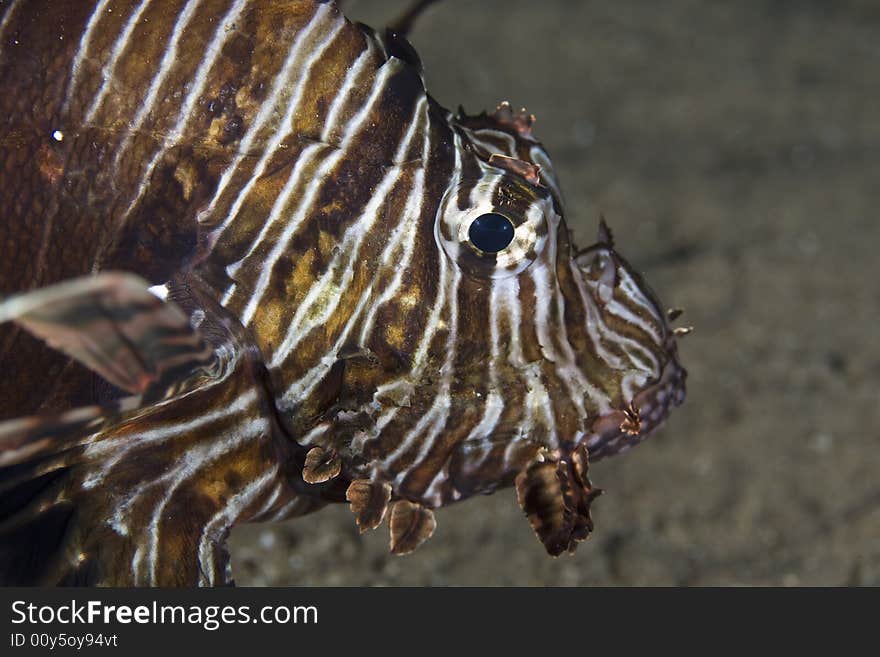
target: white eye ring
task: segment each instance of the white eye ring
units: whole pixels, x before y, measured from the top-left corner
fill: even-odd
[[[503,175],[485,177],[475,184],[465,181],[447,191],[439,207],[435,224],[435,237],[446,255],[468,273],[476,276],[496,279],[517,275],[534,262],[546,242],[548,229],[543,201],[528,203],[524,212],[512,213],[510,208],[497,206],[493,201],[497,196],[498,186],[510,184]],[[471,242],[470,233],[474,221],[486,214],[499,214],[508,219],[514,228],[513,238],[507,246],[496,252],[483,252]],[[463,190],[470,190],[470,205],[462,211],[458,206],[460,195]]]

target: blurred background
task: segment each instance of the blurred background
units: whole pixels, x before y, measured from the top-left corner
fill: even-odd
[[[536,135],[549,147],[567,199],[567,219],[580,244],[592,243],[601,212],[614,231],[619,249],[644,275],[666,305],[686,308],[682,322],[696,329],[681,345],[681,360],[689,371],[688,399],[660,433],[635,450],[592,467],[592,481],[607,492],[594,506],[595,534],[571,556],[549,558],[524,519],[511,488],[438,511],[436,534],[411,556],[387,555],[387,526],[360,537],[348,508],[340,505],[288,523],[236,528],[232,542],[233,572],[239,585],[880,585],[880,150],[880,4],[874,0],[790,0],[696,1],[446,0],[427,10],[411,38],[424,62],[428,89],[441,104],[477,112],[506,99],[537,114]],[[348,0],[346,14],[375,26],[385,25],[408,4],[399,0]]]

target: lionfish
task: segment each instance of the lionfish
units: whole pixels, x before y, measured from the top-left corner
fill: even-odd
[[[405,37],[414,12],[384,31],[349,22],[333,3],[313,0],[6,0],[0,8],[0,161],[0,293],[0,575],[6,584],[213,585],[232,582],[225,540],[236,523],[276,521],[308,513],[332,502],[348,502],[362,532],[388,520],[391,553],[409,553],[434,532],[436,508],[510,485],[541,542],[552,556],[568,551],[591,533],[590,504],[601,491],[588,480],[588,462],[629,449],[652,433],[684,398],[685,371],[677,361],[676,330],[654,294],[618,251],[603,221],[594,246],[575,249],[563,218],[563,202],[550,157],[532,134],[534,117],[503,103],[490,115],[447,111],[426,93],[420,59]]]

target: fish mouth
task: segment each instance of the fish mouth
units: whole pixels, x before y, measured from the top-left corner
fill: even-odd
[[[592,462],[627,450],[645,440],[664,424],[672,408],[680,405],[685,401],[687,372],[678,361],[675,341],[671,339],[667,350],[670,356],[659,377],[645,386],[636,394],[627,408],[610,412],[601,416],[594,421],[588,432],[580,442],[586,446]]]

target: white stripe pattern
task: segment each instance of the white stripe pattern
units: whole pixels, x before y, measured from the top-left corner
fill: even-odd
[[[244,518],[282,517],[323,503],[323,488],[311,498],[288,480],[289,464],[275,463],[261,452],[270,440],[286,455],[320,444],[343,456],[343,476],[391,484],[395,496],[435,507],[507,481],[536,452],[557,459],[581,439],[623,450],[630,438],[590,434],[604,421],[613,435],[619,413],[664,372],[667,329],[648,290],[616,259],[615,289],[606,283],[597,299],[569,254],[555,178],[544,149],[480,116],[459,121],[437,109],[403,59],[382,56],[383,42],[356,30],[328,3],[302,4],[288,16],[302,22],[237,81],[222,86],[223,114],[229,97],[248,119],[232,140],[204,141],[223,124],[212,100],[238,62],[229,61],[244,25],[252,25],[262,6],[253,0],[225,0],[223,17],[196,18],[215,5],[204,0],[182,0],[161,28],[164,41],[147,50],[157,60],[118,124],[105,129],[117,142],[107,180],[122,181],[132,172],[137,181],[119,192],[119,231],[144,201],[165,192],[158,178],[173,178],[197,223],[197,251],[181,266],[182,288],[192,280],[219,296],[225,312],[190,311],[207,336],[219,322],[237,330],[226,349],[245,347],[261,359],[237,397],[223,386],[216,406],[173,420],[174,405],[192,399],[192,390],[163,401],[83,443],[82,490],[113,495],[110,516],[101,518],[127,542],[125,557],[137,583],[159,583],[171,562],[166,549],[188,525],[173,516],[191,495],[203,493],[209,505],[196,549],[202,583],[213,584],[228,576],[217,554],[229,525]],[[111,18],[110,0],[95,0],[70,63],[62,118],[96,129],[114,107],[130,56],[141,56],[136,37],[159,2],[136,0]],[[496,253],[485,253],[469,235],[476,217],[487,212],[509,217],[514,241]],[[148,477],[120,491],[138,457],[170,454]],[[544,166],[542,186],[497,154]],[[195,27],[208,30],[203,56],[194,62],[188,41]],[[150,289],[164,299],[184,298],[176,279]],[[134,157],[134,140],[148,131],[148,153]],[[14,1],[0,23],[3,38],[21,0]],[[73,100],[86,104],[79,121],[69,114]],[[220,377],[198,391],[231,383]]]
[[[118,171],[122,159],[127,152],[129,144],[134,137],[143,127],[150,114],[155,111],[159,94],[176,62],[182,37],[189,26],[202,0],[189,0],[176,20],[161,60],[158,71],[153,77],[145,96],[121,143],[117,148],[113,166],[114,170]]]
[[[87,110],[83,122],[87,125],[92,123],[103,102],[114,85],[117,64],[125,49],[129,46],[132,34],[140,21],[144,11],[152,0],[141,0],[140,4],[134,9],[114,45],[111,51],[109,59],[101,71],[102,83]]]
[[[142,543],[135,554],[132,569],[136,575],[141,572],[142,560],[147,559],[149,565],[150,581],[157,582],[157,564],[160,557],[159,548],[162,537],[161,523],[164,511],[175,495],[180,487],[197,479],[199,472],[212,466],[235,451],[239,447],[269,435],[270,430],[267,418],[258,416],[247,418],[213,442],[206,445],[198,445],[187,454],[186,460],[171,471],[152,481],[151,485],[163,484],[164,494],[160,502],[153,507],[148,534],[151,538],[150,548],[145,555]],[[227,504],[225,511],[232,512]]]
[[[214,550],[219,549],[224,549],[222,545],[223,533],[247,508],[256,502],[266,489],[276,482],[278,474],[278,467],[274,466],[252,482],[228,501],[224,508],[212,517],[205,526],[199,539],[198,556],[201,567],[214,563]],[[223,573],[220,580],[225,581],[229,575]],[[216,582],[209,578],[207,584],[212,585]]]
[[[427,101],[423,96],[418,102],[408,128],[397,148],[393,162],[360,216],[344,233],[338,253],[328,265],[324,274],[311,288],[294,315],[283,341],[275,351],[269,363],[270,367],[279,367],[307,333],[316,326],[323,325],[336,309],[342,297],[342,293],[351,283],[362,244],[375,224],[386,196],[391,192],[401,176],[405,156],[416,134],[417,127],[421,124],[420,117],[424,114]]]
[[[89,489],[96,487],[110,474],[117,465],[125,462],[128,455],[135,450],[140,449],[149,444],[151,449],[160,448],[163,443],[176,437],[201,428],[230,416],[245,412],[257,402],[257,390],[251,389],[245,392],[229,405],[204,414],[186,422],[172,421],[162,426],[152,428],[147,431],[131,434],[123,433],[116,437],[104,439],[90,444],[85,453],[88,460],[100,463],[100,467],[93,470],[82,484],[84,488]],[[174,401],[181,401],[182,396]]]
[[[408,236],[412,242],[412,232],[416,226],[421,209],[424,180],[431,145],[426,103],[420,103],[416,111],[423,136],[422,166],[415,171],[413,186],[408,198],[401,220],[392,232],[381,256],[382,267],[378,268],[371,281],[362,294],[355,308],[336,341],[322,360],[302,377],[290,385],[283,396],[288,399],[300,399],[308,397],[335,363],[339,353],[369,302],[373,300],[372,311],[380,306],[383,299],[390,298],[389,292],[400,279],[397,276],[383,293],[378,302],[373,297],[375,287],[380,277],[390,264],[392,256],[396,253],[401,242]],[[371,325],[365,322],[364,331]],[[413,121],[414,127],[418,121]]]
[[[275,264],[287,249],[291,240],[302,222],[308,215],[320,189],[322,182],[347,154],[347,150],[343,148],[333,152],[322,164],[314,174],[314,182],[308,187],[299,204],[295,213],[288,221],[282,234],[273,247],[263,266],[254,291],[241,315],[242,324],[249,325],[267,289]],[[389,78],[399,65],[394,65],[395,60],[389,60],[380,70],[374,82],[371,95],[358,113],[349,121],[341,143],[350,145],[362,128],[384,90]],[[283,196],[278,198],[285,206],[287,199]]]
[[[77,91],[82,65],[89,53],[91,41],[95,30],[101,19],[106,15],[106,10],[110,0],[99,0],[90,16],[85,29],[80,39],[76,54],[71,67],[71,73],[63,108],[64,113],[68,112],[73,98],[73,94]]]
[[[156,167],[170,148],[179,142],[193,116],[193,111],[209,80],[209,74],[216,63],[226,42],[233,32],[229,27],[239,19],[249,0],[235,0],[227,12],[220,21],[203,59],[198,68],[173,126],[144,170],[136,193],[123,212],[119,220],[120,225],[124,224],[130,214],[144,196],[148,188],[151,177]]]
[[[254,170],[236,197],[218,230],[218,236],[235,219],[249,194],[266,169],[268,163],[288,134],[295,115],[299,108],[313,66],[334,41],[346,22],[338,15],[329,30],[328,19],[333,13],[329,5],[321,5],[305,27],[301,29],[291,44],[281,70],[276,76],[272,88],[254,120],[243,137],[238,148],[238,153],[231,164],[224,170],[210,203],[200,214],[199,220],[202,224],[214,211],[218,201],[222,196],[244,158],[249,155],[256,139],[277,115],[279,106],[285,96],[289,97],[284,115],[267,146],[262,149],[262,154]],[[317,33],[319,38],[316,44],[311,42]]]

